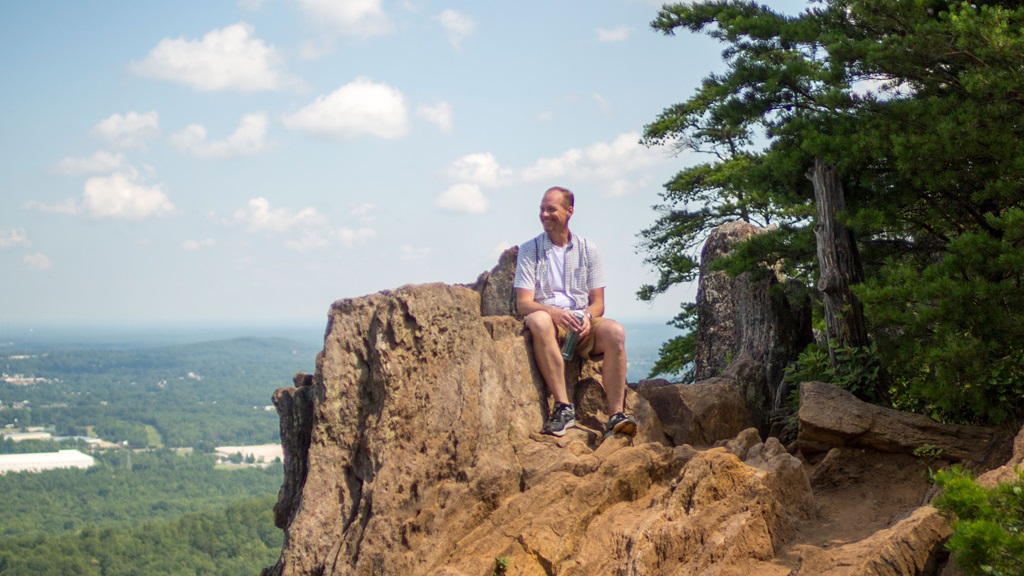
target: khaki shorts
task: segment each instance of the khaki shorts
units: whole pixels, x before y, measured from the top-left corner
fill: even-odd
[[[586,337],[577,343],[575,354],[584,359],[600,359],[604,355],[591,356],[591,352],[595,344],[595,334],[597,326],[606,320],[602,317],[593,317],[591,321],[591,328]],[[566,329],[556,325],[557,330],[557,334],[559,345],[563,342],[568,333]]]

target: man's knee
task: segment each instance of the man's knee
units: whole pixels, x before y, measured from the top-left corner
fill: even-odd
[[[607,350],[611,348],[624,348],[626,335],[623,326],[614,320],[606,320],[599,325],[595,332],[595,344],[603,350]]]
[[[548,333],[553,333],[555,329],[554,323],[549,314],[543,311],[537,311],[525,316],[525,322],[526,326],[533,334]]]

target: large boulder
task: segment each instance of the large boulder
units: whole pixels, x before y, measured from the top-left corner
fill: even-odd
[[[750,416],[763,434],[769,431],[771,413],[782,407],[788,394],[783,384],[784,368],[813,340],[809,300],[797,282],[787,279],[777,271],[767,269],[731,277],[726,272],[714,270],[715,261],[731,254],[737,244],[769,230],[738,221],[723,224],[712,231],[701,252],[700,276],[697,294],[697,339],[695,353],[695,380],[700,381],[719,376],[746,381],[744,392]]]
[[[987,469],[1006,461],[1008,454],[1008,437],[998,429],[994,428],[939,423],[923,415],[905,413],[861,401],[849,392],[830,384],[818,382],[801,383],[800,394],[798,445],[804,453],[822,452],[838,446],[862,447],[884,452],[912,454],[919,448],[929,448],[938,452],[944,460],[980,465]]]
[[[721,440],[731,438],[752,425],[747,412],[743,391],[736,381],[723,378],[712,378],[693,384],[667,384],[656,386],[647,385],[637,387],[638,394],[646,399],[656,414],[669,441],[675,445],[710,446]]]
[[[538,434],[546,409],[545,394],[521,322],[507,316],[481,317],[479,293],[462,286],[417,285],[336,303],[331,307],[323,351],[317,357],[316,374],[274,394],[281,415],[286,477],[275,512],[286,533],[281,558],[264,575],[417,574],[490,575],[495,569],[495,557],[508,556],[514,569],[508,574],[741,574],[758,565],[782,574],[769,564],[774,550],[783,545],[812,511],[810,487],[799,462],[773,444],[764,450],[752,429],[742,444],[705,452],[620,436],[607,439],[589,425],[584,407],[579,427],[560,439]],[[641,430],[657,430],[657,416],[643,397],[629,391],[628,399],[641,421]],[[596,375],[584,375],[574,392],[581,402],[596,393]]]

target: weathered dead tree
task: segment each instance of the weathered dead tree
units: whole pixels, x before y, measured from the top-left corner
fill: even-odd
[[[817,287],[822,295],[831,364],[838,367],[835,346],[863,347],[869,344],[864,318],[862,305],[849,287],[863,280],[857,249],[852,234],[843,222],[837,218],[837,214],[845,211],[845,199],[843,187],[836,168],[829,165],[820,158],[816,158],[813,170],[807,174],[813,185],[817,210],[815,230],[820,276]]]

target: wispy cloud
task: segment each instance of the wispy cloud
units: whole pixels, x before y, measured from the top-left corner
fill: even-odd
[[[228,225],[240,225],[252,232],[285,232],[298,225],[317,225],[322,224],[324,220],[313,207],[308,207],[296,212],[281,208],[272,209],[268,200],[262,196],[250,200],[245,207],[236,211],[232,217],[223,222]]]
[[[596,33],[599,41],[607,43],[621,42],[627,40],[631,34],[631,30],[626,27],[611,28],[613,29],[597,28]]]
[[[359,78],[326,95],[319,96],[316,100],[293,114],[285,115],[282,120],[285,127],[314,135],[331,137],[340,140],[350,139],[363,135],[372,135],[387,139],[404,137],[409,131],[408,109],[405,98],[399,90],[385,84],[375,83],[366,78]]]
[[[453,124],[451,105],[445,101],[439,101],[432,105],[419,105],[417,108],[417,115],[428,122],[437,126],[444,132],[451,132]]]
[[[6,249],[18,246],[24,246],[26,247],[31,245],[25,230],[20,228],[12,229],[4,229],[0,228],[0,249]]]
[[[223,158],[256,154],[264,149],[268,122],[267,115],[263,113],[254,113],[242,117],[238,126],[232,134],[221,140],[208,140],[206,128],[199,124],[193,124],[186,127],[183,131],[170,136],[171,142],[181,151],[203,158]]]
[[[242,22],[211,31],[198,40],[190,40],[183,38],[166,38],[160,41],[143,60],[130,62],[129,69],[140,76],[177,82],[187,84],[200,91],[236,90],[246,92],[277,90],[299,83],[285,72],[283,60],[277,49],[252,36],[254,29],[251,25]]]
[[[124,155],[120,153],[112,153],[100,150],[87,157],[66,157],[55,163],[54,170],[62,174],[69,175],[100,174],[113,172],[123,168],[126,164]]]
[[[365,227],[357,228],[342,227],[335,229],[324,228],[320,229],[304,229],[298,237],[287,241],[286,246],[295,251],[303,253],[325,248],[335,245],[339,245],[346,248],[351,248],[358,244],[363,244],[377,235],[374,229]]]
[[[160,134],[158,113],[154,111],[143,113],[130,111],[123,115],[116,113],[102,120],[93,127],[92,133],[112,146],[123,148],[139,147],[144,145],[146,141],[156,137]]]
[[[632,192],[646,185],[647,181],[644,170],[668,161],[663,151],[645,147],[639,143],[639,133],[629,132],[618,136],[610,142],[597,142],[585,148],[572,148],[556,157],[542,158],[519,173],[523,182],[548,182],[569,177],[579,181],[594,182],[610,196],[621,196]]]
[[[448,35],[451,45],[457,49],[460,48],[462,40],[474,32],[476,27],[475,22],[467,16],[453,9],[446,9],[437,16],[435,18],[446,31]]]
[[[400,259],[408,261],[413,260],[423,260],[429,258],[432,249],[425,247],[415,247],[410,244],[405,244],[400,247],[399,256]]]
[[[215,240],[211,238],[206,238],[202,240],[189,239],[182,242],[181,247],[187,251],[197,251],[201,249],[211,247],[215,245]]]
[[[301,0],[301,8],[306,17],[316,25],[330,32],[355,37],[368,37],[391,33],[395,28],[391,19],[384,11],[381,0]]]
[[[51,259],[46,255],[42,253],[35,253],[33,254],[28,254],[23,257],[23,261],[32,269],[42,271],[50,269],[53,265]]]

